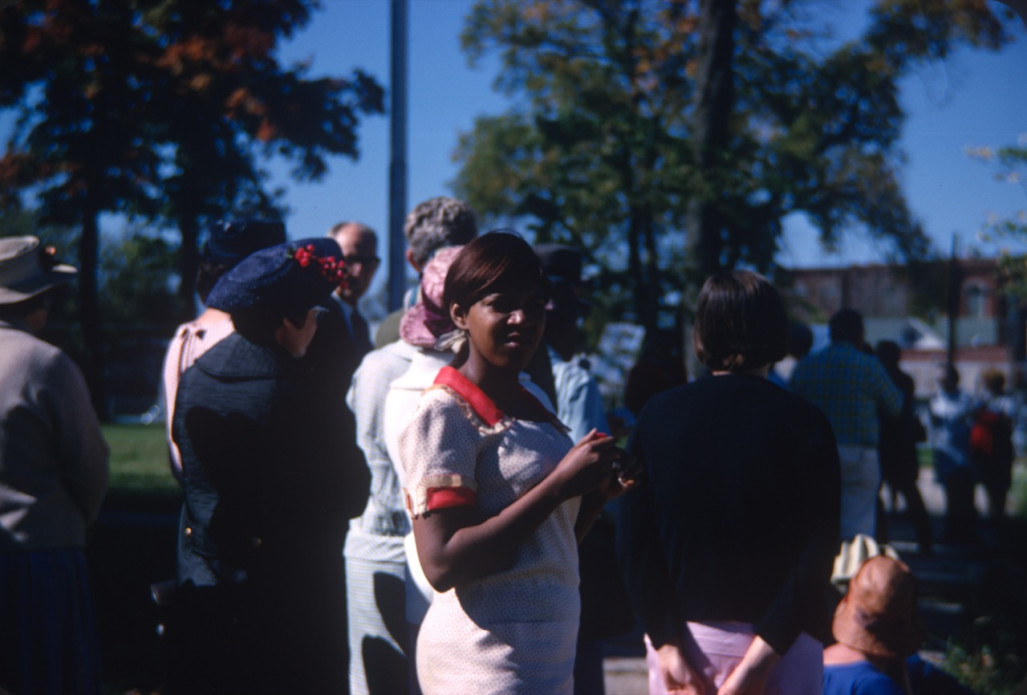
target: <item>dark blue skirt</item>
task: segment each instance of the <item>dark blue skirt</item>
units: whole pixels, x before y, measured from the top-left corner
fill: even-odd
[[[0,687],[21,695],[99,695],[101,688],[96,620],[86,560],[80,548],[0,553]]]

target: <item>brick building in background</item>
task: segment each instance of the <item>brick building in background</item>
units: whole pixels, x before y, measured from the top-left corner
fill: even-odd
[[[827,341],[826,324],[831,314],[844,307],[855,309],[864,316],[867,341],[872,345],[883,339],[894,340],[903,348],[902,367],[915,378],[918,398],[927,398],[936,391],[941,368],[946,362],[949,343],[948,291],[950,268],[949,261],[937,261],[922,268],[915,282],[904,266],[874,265],[792,271],[793,285],[785,290],[795,317],[814,326],[818,347]],[[1025,308],[1004,292],[995,259],[958,259],[953,283],[956,287],[954,361],[961,374],[963,387],[972,393],[980,391],[980,375],[986,369],[994,367],[1006,372],[1008,386],[1024,386],[1025,356]]]

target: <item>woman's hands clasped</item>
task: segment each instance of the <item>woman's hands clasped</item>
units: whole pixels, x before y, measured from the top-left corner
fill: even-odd
[[[658,668],[665,688],[668,693],[687,695],[707,695],[707,689],[703,679],[693,668],[678,645],[668,643],[657,649]]]
[[[640,467],[634,457],[615,445],[615,440],[608,435],[593,430],[578,441],[559,463],[553,474],[559,480],[563,496],[568,498],[583,495],[594,490],[601,491],[606,499],[612,499],[633,487]]]

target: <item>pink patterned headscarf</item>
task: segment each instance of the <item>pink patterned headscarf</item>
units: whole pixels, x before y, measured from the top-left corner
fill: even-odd
[[[437,338],[455,329],[447,308],[442,306],[442,299],[446,275],[453,261],[464,246],[449,246],[438,250],[424,267],[421,279],[419,297],[417,303],[405,312],[400,323],[400,336],[405,342],[418,347],[434,348]]]

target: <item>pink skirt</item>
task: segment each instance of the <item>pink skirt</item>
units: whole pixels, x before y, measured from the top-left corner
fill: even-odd
[[[684,652],[690,664],[701,672],[705,679],[706,693],[715,693],[741,660],[755,637],[752,624],[726,621],[706,623],[686,623],[694,642],[685,645]],[[819,641],[803,632],[775,666],[767,682],[763,695],[821,695],[823,678],[823,647]],[[657,654],[649,639],[645,636],[650,695],[668,695],[659,671]]]

